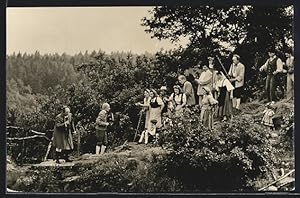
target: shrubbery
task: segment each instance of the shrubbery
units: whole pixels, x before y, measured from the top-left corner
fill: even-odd
[[[172,122],[174,126],[169,129],[164,131],[163,135],[167,142],[164,146],[171,151],[161,161],[161,165],[160,169],[166,170],[169,176],[181,181],[183,187],[182,191],[224,191],[253,190],[253,180],[258,177],[266,173],[270,170],[275,162],[273,149],[270,144],[265,134],[258,125],[250,123],[249,121],[241,117],[233,120],[231,123],[225,123],[212,130],[206,128],[199,124],[199,116],[191,116],[189,112],[184,118],[180,118]]]

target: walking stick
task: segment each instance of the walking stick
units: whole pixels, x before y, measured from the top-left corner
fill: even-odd
[[[136,138],[139,127],[141,121],[142,113],[140,110],[139,114],[140,114],[139,118],[138,123],[135,134],[133,141],[134,142]]]
[[[80,140],[81,136],[80,138],[81,132],[80,134],[80,130],[81,129],[77,130],[77,136],[78,134],[77,141],[77,157],[81,156],[80,155]],[[81,127],[82,129],[82,126]]]
[[[53,137],[52,137],[50,142],[49,143],[46,153],[46,154],[43,161],[46,161],[50,151],[51,147],[52,147]]]

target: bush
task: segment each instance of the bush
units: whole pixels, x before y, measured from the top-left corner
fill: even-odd
[[[165,147],[171,151],[161,161],[161,165],[160,169],[166,170],[169,176],[179,180],[182,184],[182,191],[186,192],[191,191],[226,191],[253,190],[253,183],[254,179],[268,172],[276,161],[273,155],[273,150],[266,136],[259,126],[251,123],[247,120],[243,118],[234,119],[231,123],[224,123],[219,126],[217,130],[210,130],[200,124],[199,116],[188,113],[183,118],[179,118],[173,121],[174,126],[164,131],[163,138],[167,141]]]

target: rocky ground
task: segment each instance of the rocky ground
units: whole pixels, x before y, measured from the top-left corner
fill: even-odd
[[[36,182],[43,180],[43,182],[52,181],[47,184],[39,184],[42,185],[48,185],[46,186],[38,186],[31,192],[43,192],[47,191],[52,192],[79,192],[83,189],[77,189],[71,186],[77,182],[82,182],[87,176],[85,173],[89,172],[89,177],[94,168],[101,169],[106,172],[102,174],[109,174],[110,169],[118,168],[120,167],[127,171],[147,168],[147,163],[151,163],[153,157],[164,154],[166,151],[159,147],[149,146],[130,142],[130,143],[125,142],[122,146],[117,147],[113,150],[102,155],[98,156],[94,154],[85,154],[77,158],[71,158],[72,162],[66,162],[61,159],[62,164],[57,164],[54,160],[50,159],[39,164],[27,165],[22,167],[18,167],[10,161],[8,161],[7,170],[7,185],[10,192],[15,192],[25,190],[26,192],[34,186],[38,185]],[[38,178],[38,177],[46,176],[43,178]]]
[[[102,176],[105,175],[109,178],[117,177],[110,172],[113,167],[125,171],[136,171],[140,174],[147,171],[148,164],[152,161],[155,156],[163,155],[167,151],[154,145],[147,146],[129,142],[125,142],[122,146],[117,147],[101,156],[97,156],[92,154],[85,154],[77,158],[72,158],[74,162],[64,162],[61,164],[57,164],[51,159],[39,164],[28,165],[21,167],[17,167],[8,157],[7,162],[7,186],[9,192],[21,191],[42,192],[93,192],[93,189],[81,189],[79,183],[86,183],[85,178],[88,175],[93,175],[94,168],[103,170]],[[294,181],[294,153],[288,142],[284,144],[286,133],[279,129],[271,132],[269,135],[270,140],[277,149],[278,162],[276,169],[272,170],[272,174],[267,178],[258,178],[256,184],[257,189],[270,191],[285,190],[292,190]],[[259,121],[257,115],[265,108],[263,104],[254,101],[254,102],[242,105],[241,111],[235,111],[235,116],[244,116],[255,122]],[[293,108],[293,104],[288,101],[280,101],[275,104],[276,108],[276,115],[287,116]],[[132,186],[134,182],[138,182],[138,178],[131,178],[125,186],[128,189],[120,189],[126,192]],[[112,185],[113,182],[119,182],[113,180],[107,181],[102,178],[99,185]],[[217,128],[221,121],[216,121]],[[275,181],[282,178],[279,182]],[[268,186],[267,185],[273,182],[273,184]],[[107,186],[103,186],[103,190]],[[267,188],[260,189],[265,186]],[[289,176],[285,174],[290,173]]]

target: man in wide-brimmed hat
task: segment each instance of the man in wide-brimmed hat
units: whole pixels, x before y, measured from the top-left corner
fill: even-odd
[[[265,64],[261,66],[259,70],[261,71],[265,71],[267,73],[266,84],[265,90],[267,95],[268,101],[274,101],[276,96],[275,97],[276,82],[275,77],[278,73],[282,72],[283,68],[283,64],[281,59],[275,55],[275,47],[271,47],[268,49],[268,53],[269,57],[265,63]]]

